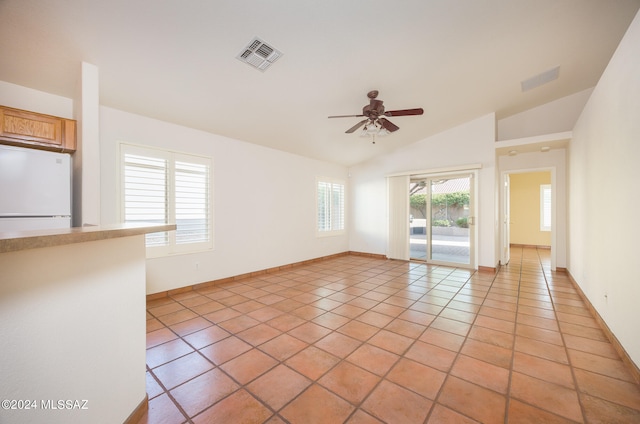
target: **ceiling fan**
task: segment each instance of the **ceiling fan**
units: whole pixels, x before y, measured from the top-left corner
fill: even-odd
[[[354,115],[341,115],[329,116],[329,118],[358,117],[366,117],[366,118],[344,132],[347,133],[352,133],[364,125],[363,134],[368,135],[373,135],[375,144],[375,135],[382,135],[396,131],[400,128],[385,117],[416,115],[422,115],[424,112],[422,108],[406,109],[401,110],[385,111],[382,100],[377,100],[378,90],[373,90],[366,95],[370,100],[369,104],[363,107],[362,114]]]

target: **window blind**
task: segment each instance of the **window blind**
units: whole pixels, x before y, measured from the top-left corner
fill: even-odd
[[[168,223],[168,206],[167,202],[168,192],[167,176],[168,164],[166,159],[142,156],[126,152],[124,156],[124,223]],[[168,232],[152,233],[146,235],[146,246],[163,246],[168,244]]]
[[[175,166],[175,202],[177,231],[176,232],[176,244],[209,242],[209,206],[208,202],[209,194],[209,170],[206,165],[176,161]]]
[[[545,184],[540,186],[540,231],[551,231],[551,185]]]
[[[211,158],[177,153],[160,149],[129,145],[122,143],[121,148],[122,172],[122,218],[125,223],[176,223],[176,231],[150,234],[146,235],[146,246],[151,249],[147,253],[152,256],[209,249],[213,247],[212,232],[211,183]]]
[[[331,227],[330,216],[330,183],[319,181],[317,184],[317,231],[330,231]]]
[[[410,178],[407,174],[402,176],[387,177],[388,203],[388,236],[387,257],[391,259],[410,260],[409,237],[409,188]]]
[[[323,179],[317,179],[317,233],[328,234],[334,232],[339,232],[345,230],[345,220],[344,216],[345,206],[345,191],[344,184],[338,182],[330,181]]]
[[[340,230],[344,230],[344,185],[333,183],[331,189],[331,201],[331,229],[335,231]]]

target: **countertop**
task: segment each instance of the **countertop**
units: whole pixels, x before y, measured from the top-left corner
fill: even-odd
[[[0,232],[0,253],[5,253],[23,250],[56,246],[115,238],[132,236],[149,233],[176,230],[176,224],[119,224],[121,225],[75,227],[63,229],[49,230],[22,231],[18,232]]]

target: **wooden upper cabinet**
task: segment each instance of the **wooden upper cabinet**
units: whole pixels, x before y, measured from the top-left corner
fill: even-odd
[[[8,144],[26,147],[63,152],[74,152],[76,148],[76,121],[27,111],[0,106],[0,144]]]

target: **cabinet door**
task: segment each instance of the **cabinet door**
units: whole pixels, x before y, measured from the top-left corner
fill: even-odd
[[[61,151],[75,151],[75,121],[11,108],[0,107],[0,140],[12,144]]]

